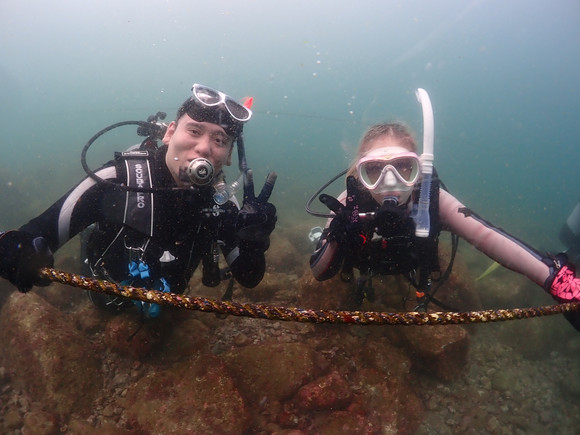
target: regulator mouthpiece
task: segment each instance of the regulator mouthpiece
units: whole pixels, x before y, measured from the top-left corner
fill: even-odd
[[[208,159],[202,158],[196,158],[190,162],[186,172],[189,179],[193,184],[201,186],[209,184],[212,181],[214,173],[214,168],[212,163]]]
[[[382,205],[383,207],[392,206],[397,206],[398,204],[398,198],[394,196],[387,196],[383,198],[383,202]]]

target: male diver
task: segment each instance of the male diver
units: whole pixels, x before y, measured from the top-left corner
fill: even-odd
[[[243,145],[242,127],[253,116],[250,108],[221,92],[195,83],[191,96],[179,107],[176,118],[168,125],[154,122],[150,124],[151,135],[139,148],[116,154],[115,158],[93,173],[83,164],[89,175],[43,213],[18,229],[0,233],[0,276],[6,278],[22,292],[27,292],[35,285],[49,285],[48,281],[39,277],[39,268],[53,265],[53,253],[78,233],[82,232],[82,257],[86,274],[123,284],[176,293],[184,292],[193,273],[201,262],[203,270],[202,281],[205,286],[217,286],[222,279],[231,276],[244,287],[252,288],[262,280],[265,269],[265,252],[269,246],[269,236],[276,224],[276,208],[268,202],[277,174],[270,173],[260,194],[255,197],[252,173],[247,167]],[[160,307],[116,297],[89,292],[94,304],[117,311],[135,305],[148,317],[158,317]],[[236,183],[244,182],[242,207],[232,194],[235,189],[225,184],[223,168],[231,164],[234,142],[237,142],[241,173]],[[219,253],[221,249],[227,267],[220,267]],[[160,138],[163,145],[157,146],[155,138]]]

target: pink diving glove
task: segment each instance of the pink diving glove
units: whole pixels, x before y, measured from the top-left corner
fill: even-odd
[[[561,303],[572,302],[580,302],[580,278],[577,278],[574,264],[568,261],[566,254],[558,254],[556,257],[546,258],[545,261],[551,268],[551,273],[546,282],[544,287],[552,296],[556,300]],[[573,325],[576,330],[580,332],[580,311],[572,311],[563,313],[564,317]]]
[[[575,277],[575,268],[573,264],[569,263],[564,265],[558,270],[550,287],[549,293],[560,302],[575,302],[580,301],[580,278]]]

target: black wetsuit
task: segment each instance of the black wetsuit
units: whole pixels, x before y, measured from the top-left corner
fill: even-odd
[[[201,211],[214,205],[212,198],[213,187],[168,190],[176,185],[165,163],[166,146],[161,146],[151,158],[151,178],[155,188],[166,188],[153,193],[153,233],[151,237],[127,226],[123,218],[126,191],[110,184],[99,183],[91,178],[85,179],[40,215],[19,229],[35,236],[44,236],[53,252],[81,231],[95,223],[86,248],[89,262],[100,276],[104,270],[109,277],[120,283],[127,278],[129,257],[139,256],[148,266],[152,277],[163,278],[167,281],[172,292],[180,293],[184,291],[193,273],[203,259],[204,267],[216,258],[211,247],[219,246],[235,279],[244,287],[255,287],[261,280],[265,270],[264,247],[250,242],[240,242],[236,235],[235,226],[238,208],[231,200],[223,206],[218,216]],[[112,161],[95,172],[99,177],[119,185],[126,183],[127,172],[120,161]],[[207,285],[218,285],[215,281]]]

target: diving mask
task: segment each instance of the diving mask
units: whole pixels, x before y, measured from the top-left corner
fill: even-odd
[[[223,104],[233,119],[242,122],[246,122],[252,117],[252,111],[244,105],[239,103],[229,96],[220,91],[198,84],[194,84],[192,89],[193,96],[203,105],[211,107],[221,104]]]
[[[359,178],[362,184],[373,193],[378,194],[389,192],[410,192],[418,179],[421,165],[420,160],[416,153],[411,152],[404,148],[400,147],[385,147],[371,151],[361,158],[357,164],[357,170]]]
[[[193,119],[199,122],[209,122],[221,126],[226,132],[230,136],[234,138],[238,137],[243,128],[243,124],[251,118],[252,112],[248,107],[236,101],[231,97],[221,92],[199,84],[192,85],[192,97],[185,101],[179,109],[177,115],[177,120],[186,113]]]

